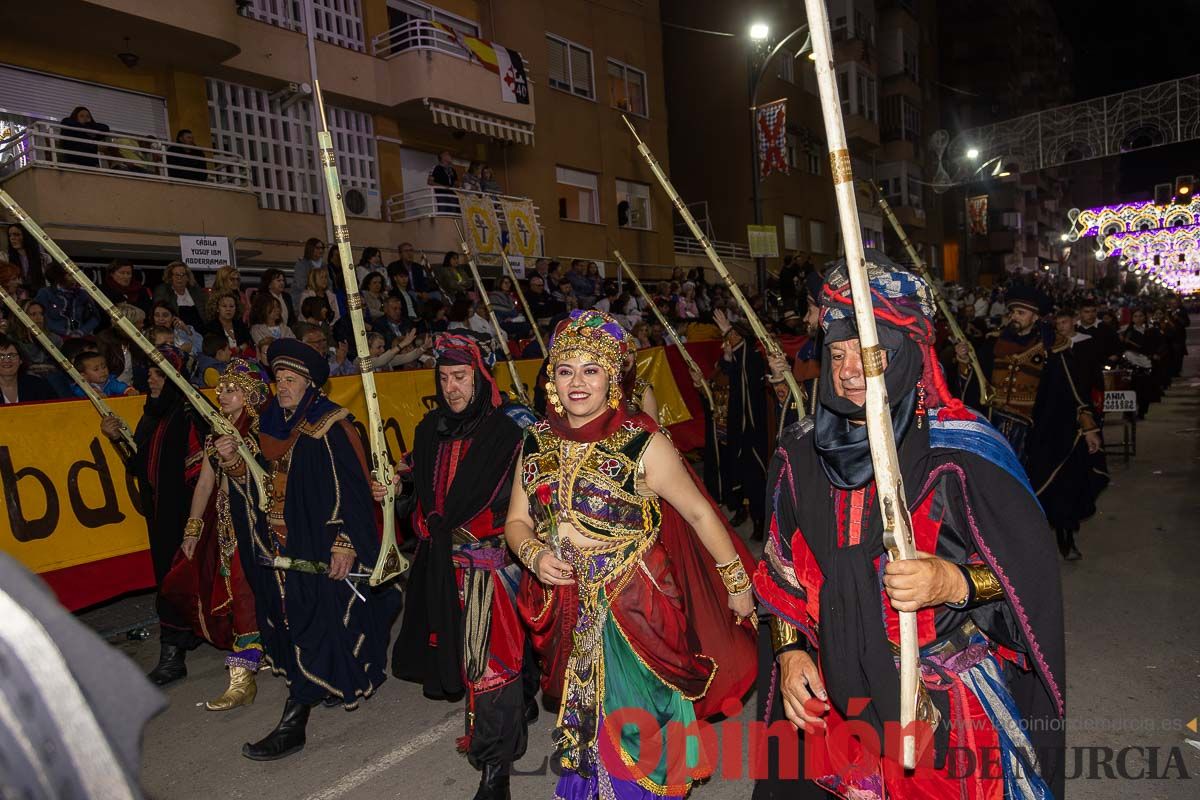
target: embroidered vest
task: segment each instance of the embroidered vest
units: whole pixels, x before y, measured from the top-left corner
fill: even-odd
[[[1002,339],[995,343],[995,358],[991,381],[996,390],[992,405],[1014,415],[1031,420],[1038,389],[1047,358],[1045,346],[1040,342],[1031,347]]]

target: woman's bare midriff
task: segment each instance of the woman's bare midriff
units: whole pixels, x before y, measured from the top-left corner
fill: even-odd
[[[610,544],[611,542],[590,537],[579,531],[575,526],[568,522],[564,522],[560,521],[557,528],[560,539],[569,540],[577,550],[586,550],[604,547]]]

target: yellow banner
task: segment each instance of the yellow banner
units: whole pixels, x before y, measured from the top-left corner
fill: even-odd
[[[6,513],[0,514],[0,547],[36,573],[46,572],[145,550],[148,546],[145,522],[140,515],[135,484],[127,477],[120,457],[99,430],[99,418],[87,400],[0,407],[0,490],[4,492]],[[389,453],[394,462],[410,449],[417,423],[437,403],[433,369],[376,374],[376,379]],[[653,384],[663,420],[670,425],[690,418],[661,347],[639,353],[638,374]],[[333,379],[325,388],[332,399],[350,410],[365,438],[366,412],[360,378],[353,376]],[[112,410],[134,428],[143,411],[144,397],[110,398]],[[518,371],[531,397],[540,361],[517,361]],[[494,370],[502,391],[512,388],[507,369],[502,366]]]
[[[501,230],[492,196],[478,193],[455,190],[460,204],[462,219],[473,244],[473,252],[484,255],[500,254]]]
[[[512,254],[527,257],[534,257],[539,254],[541,235],[532,200],[518,200],[500,199],[500,203],[508,234],[507,250]]]

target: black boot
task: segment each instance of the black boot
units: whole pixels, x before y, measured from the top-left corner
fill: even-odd
[[[280,759],[299,751],[304,747],[306,740],[306,727],[310,711],[310,706],[298,702],[290,698],[286,701],[282,717],[274,730],[263,739],[253,744],[247,743],[243,745],[242,755],[249,759],[259,761],[268,761]]]
[[[511,800],[509,781],[509,769],[507,765],[488,764],[484,763],[479,787],[473,800]]]
[[[754,519],[752,529],[751,540],[756,541],[765,541],[765,528],[764,521],[760,519]]]
[[[178,645],[160,642],[160,659],[155,668],[147,674],[147,678],[157,686],[163,686],[183,678],[187,675],[185,660],[186,650]]]
[[[536,698],[527,701],[525,705],[524,716],[526,725],[531,725],[536,722],[540,714],[540,708]]]
[[[1076,544],[1075,536],[1078,531],[1075,529],[1068,529],[1066,532],[1066,540],[1067,548],[1063,558],[1068,561],[1075,561],[1081,559],[1082,555]]]

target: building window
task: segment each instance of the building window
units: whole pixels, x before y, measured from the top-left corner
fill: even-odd
[[[646,230],[652,229],[650,197],[650,186],[646,184],[618,179],[616,183],[616,190],[618,226]]]
[[[646,93],[646,74],[641,71],[613,59],[609,59],[607,67],[609,83],[610,106],[644,117],[648,116]]]
[[[800,235],[802,221],[800,217],[786,214],[783,217],[784,247],[786,251],[797,251],[802,249]]]
[[[814,142],[809,145],[806,154],[806,164],[808,173],[815,176],[820,176],[822,173],[822,165],[826,156],[824,144]]]
[[[365,51],[365,44],[361,0],[313,0],[314,23],[314,38],[359,51]],[[251,0],[248,4],[248,16],[276,26],[303,32],[306,15],[303,2],[296,0]]]
[[[795,83],[795,53],[785,48],[781,48],[777,55],[777,68],[776,75],[780,79],[790,83]]]
[[[839,67],[837,71],[837,81],[839,97],[843,116],[853,113],[854,107],[853,99],[851,93],[851,86],[850,75],[854,65],[852,64],[846,64]]]
[[[856,111],[869,121],[878,122],[878,117],[877,81],[874,77],[864,72],[857,71],[857,98]]]
[[[387,0],[388,20],[390,28],[396,28],[415,21],[439,22],[463,34],[474,37],[479,37],[479,27],[474,21],[451,13],[442,9],[417,0]]]
[[[914,209],[923,209],[923,194],[920,178],[909,174],[907,177],[907,204]]]
[[[810,220],[809,225],[809,250],[814,253],[823,254],[827,252],[825,238],[825,226],[822,221],[814,220]]]
[[[903,72],[907,75],[915,82],[919,83],[919,60],[917,52],[904,47],[903,50]]]
[[[915,106],[905,98],[901,98],[902,105],[901,105],[903,121],[902,136],[906,141],[917,142],[921,141],[921,114],[920,109]]]
[[[547,33],[548,55],[548,82],[551,87],[589,99],[595,100],[592,54],[590,50],[567,40]]]
[[[592,223],[599,223],[598,176],[594,173],[558,166],[556,170],[556,178],[560,219]]]
[[[788,132],[786,135],[786,158],[789,169],[796,169],[800,168],[801,148],[799,136],[794,133]]]
[[[312,104],[308,102],[293,103],[284,109],[279,98],[273,98],[269,91],[209,78],[206,82],[210,125],[214,147],[238,154],[247,160],[250,170],[251,184],[258,192],[263,208],[313,213],[321,212],[320,174],[316,156],[316,140]],[[339,172],[345,185],[378,190],[378,180],[372,117],[368,114],[329,106],[330,129],[333,134]]]

